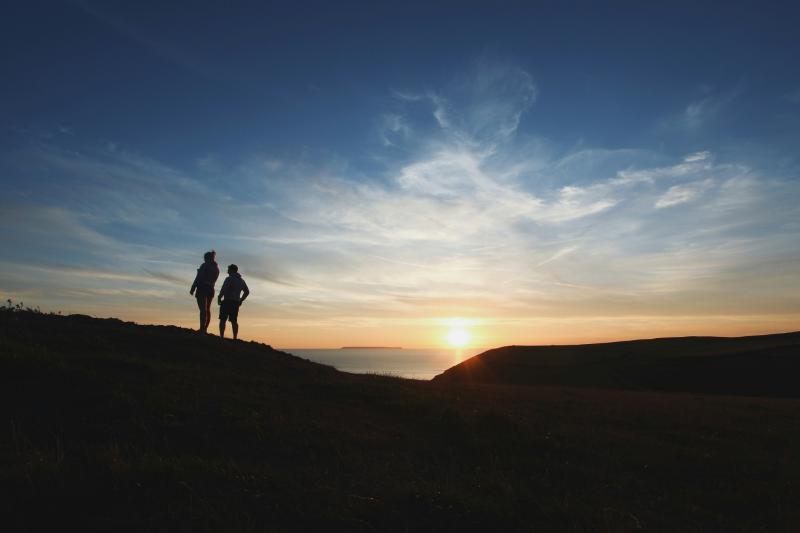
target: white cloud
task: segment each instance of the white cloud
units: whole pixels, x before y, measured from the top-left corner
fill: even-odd
[[[684,159],[685,162],[694,162],[707,160],[711,157],[711,153],[708,151],[700,151],[687,155]]]
[[[568,246],[557,251],[551,256],[541,261],[534,266],[540,267],[558,260],[579,249],[575,246]]]
[[[573,220],[589,216],[610,209],[618,203],[616,199],[604,197],[606,188],[604,187],[585,188],[573,186],[565,186],[558,192],[556,201],[545,207],[541,213],[533,217],[544,222],[557,223]]]
[[[658,181],[695,176],[703,172],[709,172],[714,168],[710,161],[710,155],[707,151],[702,153],[692,154],[685,157],[681,163],[668,166],[648,168],[632,170],[621,170],[617,172],[616,177],[609,181],[611,184],[623,186],[641,183],[646,183],[653,184]]]
[[[659,209],[674,206],[688,202],[695,198],[697,196],[698,192],[697,188],[689,185],[677,185],[669,188],[667,192],[658,199],[655,204],[655,207]]]

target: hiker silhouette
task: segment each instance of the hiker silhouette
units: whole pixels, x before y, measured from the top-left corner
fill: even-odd
[[[233,339],[237,339],[238,333],[238,314],[240,306],[248,296],[250,292],[248,287],[244,280],[239,273],[237,264],[230,264],[227,270],[228,276],[223,283],[218,298],[218,304],[220,307],[219,320],[220,318],[219,326],[220,338],[224,337],[226,321],[228,318],[232,324]]]
[[[199,333],[207,333],[211,315],[210,310],[215,291],[214,287],[219,275],[219,268],[215,260],[216,252],[212,250],[204,254],[204,262],[197,270],[197,274],[190,290],[190,294],[195,295],[200,314],[200,324]]]

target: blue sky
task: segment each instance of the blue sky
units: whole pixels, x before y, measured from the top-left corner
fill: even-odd
[[[800,77],[797,9],[788,4],[722,3],[443,2],[439,3],[213,3],[31,2],[7,8],[0,34],[0,152],[1,295],[52,309],[192,326],[195,305],[186,292],[203,251],[216,248],[221,264],[237,263],[254,291],[250,309],[243,313],[243,335],[285,346],[331,346],[359,344],[435,345],[453,323],[470,328],[475,344],[562,342],[679,334],[738,334],[797,329],[800,312],[800,170]]]

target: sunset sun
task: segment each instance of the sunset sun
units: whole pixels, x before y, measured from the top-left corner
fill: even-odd
[[[460,348],[465,346],[470,340],[470,335],[465,329],[461,328],[454,328],[449,331],[446,336],[446,340],[449,345],[453,347]]]

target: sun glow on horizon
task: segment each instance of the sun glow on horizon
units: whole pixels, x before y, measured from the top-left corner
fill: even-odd
[[[455,318],[440,319],[440,324],[447,327],[446,333],[443,338],[447,345],[453,348],[461,349],[469,345],[473,339],[473,336],[470,332],[470,327],[476,323],[473,319]]]
[[[454,328],[449,331],[445,337],[448,344],[452,346],[457,348],[461,348],[467,345],[471,339],[470,335],[465,329],[461,328]]]

